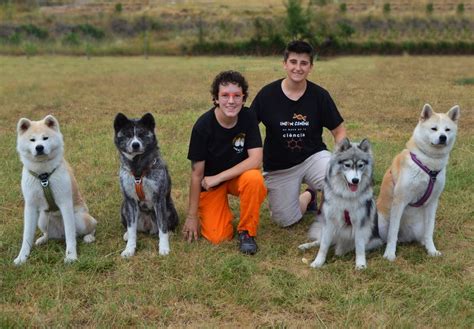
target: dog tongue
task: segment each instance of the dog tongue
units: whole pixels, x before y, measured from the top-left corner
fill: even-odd
[[[358,185],[356,184],[349,184],[351,183],[348,184],[350,189],[352,192],[356,192],[358,188]]]

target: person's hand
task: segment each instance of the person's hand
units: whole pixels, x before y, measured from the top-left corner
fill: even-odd
[[[208,191],[212,188],[220,184],[221,183],[220,179],[218,175],[213,175],[215,176],[207,176],[203,178],[201,182],[201,186],[207,191]]]
[[[193,216],[188,214],[185,223],[183,227],[182,232],[184,239],[188,241],[188,242],[192,242],[193,240],[197,241],[199,236],[198,229],[199,225],[199,221],[197,216]]]

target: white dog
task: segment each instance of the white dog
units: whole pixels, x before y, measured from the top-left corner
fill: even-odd
[[[25,118],[20,119],[17,126],[17,150],[23,165],[21,186],[25,201],[23,242],[19,255],[13,262],[17,265],[25,263],[30,253],[34,238],[36,228],[38,225],[43,234],[34,244],[39,245],[44,243],[49,239],[66,239],[66,250],[65,263],[73,262],[77,259],[76,242],[76,234],[84,237],[84,241],[88,243],[95,241],[95,235],[96,220],[88,214],[88,209],[79,192],[77,184],[70,167],[63,157],[64,150],[63,137],[59,129],[59,123],[53,116],[49,115],[40,121],[31,121]]]
[[[430,256],[440,256],[441,254],[436,248],[433,241],[433,236],[438,199],[444,188],[445,183],[446,169],[450,153],[456,139],[457,125],[460,114],[460,106],[454,106],[445,114],[434,112],[429,104],[425,104],[421,112],[421,116],[412,136],[406,145],[406,149],[396,156],[384,176],[377,204],[379,216],[379,231],[382,238],[388,242],[383,257],[391,261],[395,260],[397,240],[401,242],[417,241],[424,245]]]

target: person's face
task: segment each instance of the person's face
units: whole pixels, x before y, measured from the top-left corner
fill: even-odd
[[[294,82],[297,83],[305,80],[310,72],[313,66],[310,61],[310,56],[304,52],[300,54],[291,52],[288,57],[286,61],[284,61],[284,68],[287,74],[287,77]]]
[[[218,95],[217,104],[219,108],[226,117],[232,118],[237,117],[244,103],[244,95],[241,87],[236,84],[229,83],[226,85],[219,85],[219,90]]]

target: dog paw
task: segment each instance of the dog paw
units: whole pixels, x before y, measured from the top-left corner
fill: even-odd
[[[83,241],[86,243],[91,243],[95,241],[95,236],[91,234],[87,234],[89,235],[85,235],[83,238]]]
[[[121,257],[124,258],[129,258],[134,256],[135,252],[135,250],[127,249],[126,249],[121,253]]]
[[[66,264],[70,264],[78,260],[77,255],[67,255],[64,260],[65,265]]]
[[[393,253],[385,252],[383,256],[386,259],[392,262],[393,261],[397,258],[396,257],[395,253]]]
[[[159,251],[159,255],[165,256],[169,254],[170,253],[170,249],[168,248],[160,248]]]
[[[320,268],[324,265],[324,261],[321,261],[317,259],[313,261],[310,265],[310,267],[315,268]]]
[[[304,251],[308,249],[309,249],[309,243],[305,243],[298,246],[298,248],[299,250]]]
[[[365,264],[356,264],[356,270],[363,270],[367,268],[367,265]]]
[[[35,241],[35,245],[38,246],[43,244],[47,242],[48,241],[48,237],[44,235],[42,236]]]
[[[27,256],[23,256],[19,255],[14,261],[14,264],[17,266],[19,266],[25,263],[26,262],[28,257]]]
[[[428,251],[428,255],[431,257],[438,257],[442,256],[442,253],[439,251],[435,249],[435,250],[432,251]]]

